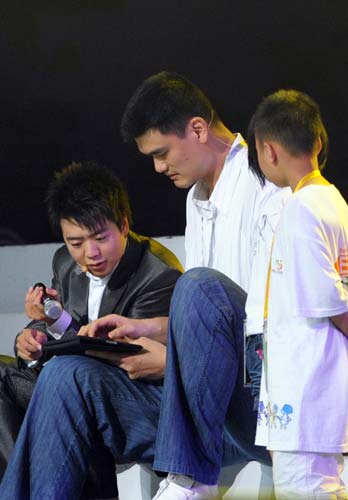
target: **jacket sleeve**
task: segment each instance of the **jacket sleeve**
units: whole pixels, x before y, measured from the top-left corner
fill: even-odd
[[[168,316],[169,312],[170,302],[174,289],[177,280],[182,273],[178,270],[170,268],[166,268],[151,279],[147,283],[143,289],[138,292],[126,315],[131,318],[147,318],[161,316]]]
[[[59,250],[53,255],[52,266],[52,273],[51,288],[57,290],[59,298],[61,295],[61,283],[59,278],[59,274],[58,270],[59,266],[57,262],[59,259]],[[41,320],[32,320],[22,329],[34,329],[42,332],[46,334],[49,340],[51,339],[47,331],[47,325],[45,321]],[[25,367],[26,365],[25,361],[18,357],[18,351],[16,345],[18,336],[23,332],[19,332],[15,337],[14,348],[14,352],[18,362],[19,366]],[[80,325],[73,320],[70,328],[69,326],[68,333],[76,333],[78,330]],[[40,365],[47,360],[45,356],[40,359]]]

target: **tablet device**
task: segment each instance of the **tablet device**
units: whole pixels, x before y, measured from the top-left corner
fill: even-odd
[[[79,354],[84,354],[84,352],[88,350],[103,351],[109,351],[121,353],[126,353],[130,354],[139,352],[142,348],[140,345],[128,343],[101,338],[81,336],[75,336],[67,339],[55,340],[48,342],[42,346],[42,351],[54,355]]]

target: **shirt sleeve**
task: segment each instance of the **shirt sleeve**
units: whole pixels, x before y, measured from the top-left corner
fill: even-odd
[[[327,227],[324,222],[316,217],[315,213],[302,204],[298,209],[295,220],[300,222],[295,224],[288,220],[286,225],[290,228],[288,243],[292,260],[289,264],[289,279],[291,284],[294,313],[299,316],[318,318],[334,316],[346,312],[348,308],[348,293],[342,282],[342,278],[334,265],[338,258],[338,242],[336,241],[339,228]]]

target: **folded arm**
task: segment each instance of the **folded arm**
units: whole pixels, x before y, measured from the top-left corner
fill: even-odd
[[[348,312],[346,312],[339,315],[330,317],[330,320],[333,322],[337,329],[339,329],[347,338],[348,336]]]

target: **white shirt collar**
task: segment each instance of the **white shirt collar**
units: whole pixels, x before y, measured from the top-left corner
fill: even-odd
[[[106,286],[110,279],[112,275],[118,266],[118,262],[114,268],[113,268],[112,272],[107,275],[103,277],[99,277],[94,275],[88,271],[86,272],[86,276],[93,282],[94,286]]]
[[[221,183],[220,179],[223,177],[223,173],[225,168],[228,163],[232,162],[233,157],[243,148],[248,147],[244,139],[240,133],[235,133],[235,139],[225,159],[224,165],[216,184],[209,198],[208,197],[208,191],[206,185],[201,181],[197,181],[194,187],[192,198],[194,204],[196,205],[200,212],[208,211],[213,212],[222,205],[223,201],[219,195],[219,187]],[[214,214],[212,214],[208,217],[213,216],[214,218]],[[234,168],[237,168],[236,164]]]

